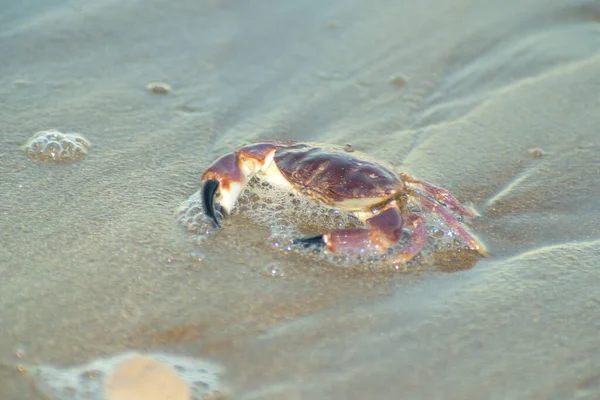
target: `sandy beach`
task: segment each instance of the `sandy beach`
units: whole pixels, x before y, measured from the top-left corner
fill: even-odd
[[[226,399],[599,399],[600,391],[600,2],[591,0],[427,1],[296,1],[34,0],[1,7],[0,25],[0,400],[64,399],[40,383],[34,371],[66,369],[129,352],[169,354],[192,357],[213,366]],[[200,188],[200,174],[216,158],[245,144],[263,139],[312,141],[351,146],[404,172],[446,188],[481,213],[469,226],[486,245],[491,256],[469,266],[461,257],[395,272],[353,268],[272,247],[268,228],[241,212],[228,218],[225,228],[200,241],[176,221],[177,208]],[[51,129],[83,135],[91,144],[85,157],[63,163],[28,157],[21,147],[37,132]],[[148,90],[148,85],[159,82],[169,86]]]

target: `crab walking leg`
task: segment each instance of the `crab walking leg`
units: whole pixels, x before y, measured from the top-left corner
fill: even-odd
[[[401,264],[409,261],[423,249],[426,244],[428,239],[427,235],[427,231],[424,218],[416,214],[404,214],[403,218],[406,226],[412,227],[413,232],[408,242],[394,258],[394,264]]]
[[[365,221],[369,228],[350,228],[333,230],[322,235],[310,238],[300,239],[293,242],[307,245],[314,244],[323,244],[330,251],[336,253],[352,255],[364,253],[379,253],[384,251],[399,241],[401,236],[403,223],[402,218],[397,207],[393,206],[386,209]]]
[[[477,251],[483,256],[488,256],[488,255],[483,245],[481,244],[468,232],[451,212],[443,206],[424,195],[419,194],[420,204],[428,211],[440,216],[449,228],[454,230],[457,234],[467,242],[469,249]]]
[[[259,143],[243,147],[236,152],[225,155],[218,159],[206,170],[201,179],[203,184],[202,191],[202,196],[205,213],[213,220],[216,226],[221,227],[215,211],[215,201],[219,203],[221,207],[226,213],[230,213],[235,207],[237,200],[244,189],[248,180],[258,173],[264,173],[272,163],[275,152],[280,144],[276,142]]]
[[[369,229],[357,228],[333,230],[323,235],[295,241],[306,244],[324,244],[329,251],[336,253],[352,255],[359,253],[379,253],[383,252],[400,241],[403,225],[411,228],[413,232],[409,241],[393,258],[393,263],[397,264],[408,262],[423,249],[427,242],[427,232],[424,218],[416,214],[409,214],[401,215],[398,208],[392,203],[393,207],[388,208],[371,218],[365,221]]]
[[[427,182],[416,179],[404,173],[400,173],[401,179],[410,187],[418,186],[423,189],[423,191],[431,196],[441,203],[445,204],[451,209],[457,212],[461,215],[468,218],[473,218],[478,216],[475,210],[470,209],[461,204],[451,193],[444,189],[431,184]]]
[[[380,251],[380,246],[382,245],[376,234],[372,231],[368,229],[356,228],[350,228],[331,231],[322,235],[321,238],[326,247],[330,252],[351,255],[357,255],[363,253],[376,253]]]

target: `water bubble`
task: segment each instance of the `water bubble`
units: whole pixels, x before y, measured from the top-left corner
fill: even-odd
[[[195,261],[200,262],[201,262],[204,260],[204,256],[202,253],[198,252],[190,252],[189,255],[189,257]]]
[[[444,236],[444,230],[439,228],[440,227],[433,227],[431,230],[431,235],[435,238],[440,238]]]
[[[277,263],[273,262],[271,262],[262,267],[262,274],[269,277],[284,277],[285,275],[285,271],[283,267]]]
[[[176,215],[178,222],[189,231],[200,235],[191,239],[197,242],[203,240],[206,235],[213,232],[215,229],[213,222],[205,213],[202,201],[201,191],[197,191],[180,205]]]
[[[99,370],[90,369],[81,373],[80,378],[82,380],[94,380],[101,379],[105,377],[105,373],[103,371]]]
[[[75,148],[75,143],[72,141],[66,139],[62,139],[59,143],[60,145],[63,149],[64,150],[68,152],[72,152]]]
[[[61,152],[61,146],[59,143],[55,142],[49,142],[49,143],[45,145],[42,151],[42,153],[46,158],[57,159],[59,155]]]

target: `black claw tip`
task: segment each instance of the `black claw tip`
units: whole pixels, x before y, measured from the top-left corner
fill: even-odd
[[[323,235],[319,235],[317,236],[305,238],[295,239],[292,242],[292,244],[297,245],[301,245],[304,247],[308,247],[312,245],[314,245],[323,246],[325,243],[323,239]]]
[[[221,226],[218,220],[217,216],[215,212],[215,206],[214,202],[215,194],[219,186],[219,182],[215,180],[208,179],[204,184],[202,190],[202,196],[203,204],[206,215],[210,217],[214,222],[216,226],[220,228]]]

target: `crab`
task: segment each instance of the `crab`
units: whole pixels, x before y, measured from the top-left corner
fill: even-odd
[[[426,224],[426,215],[434,215],[440,218],[454,234],[463,240],[467,248],[486,256],[485,248],[467,229],[461,221],[465,218],[473,218],[477,216],[476,212],[460,203],[451,193],[444,189],[402,173],[395,173],[392,167],[376,161],[348,146],[344,147],[318,143],[265,141],[244,146],[215,160],[202,175],[202,200],[205,213],[217,228],[221,228],[220,215],[225,217],[232,212],[247,183],[257,175],[274,186],[289,190],[307,198],[315,204],[350,213],[363,223],[362,227],[335,229],[317,236],[294,239],[292,243],[296,245],[325,247],[325,251],[347,255],[354,254],[364,254],[365,250],[381,255],[401,242],[404,230],[411,231],[410,235],[398,252],[394,254],[392,262],[396,264],[408,262],[421,252],[429,240]]]

